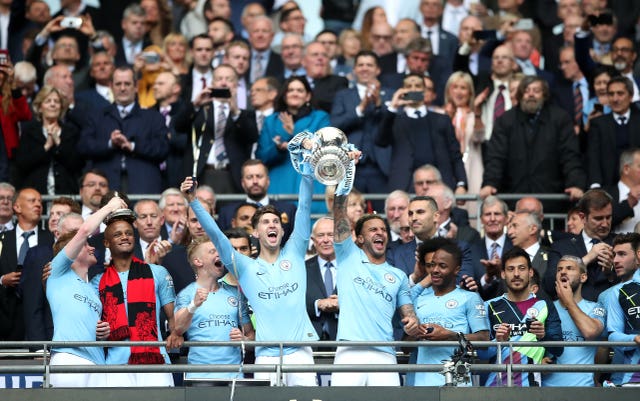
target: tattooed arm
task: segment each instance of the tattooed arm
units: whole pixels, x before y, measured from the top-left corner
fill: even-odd
[[[416,338],[420,338],[424,336],[424,331],[420,325],[412,304],[406,304],[399,307],[400,312],[401,320],[404,325],[404,329],[405,333],[412,337]]]
[[[351,237],[351,225],[349,219],[347,215],[347,201],[348,195],[335,195],[334,198],[333,212],[334,216],[334,242],[342,242]]]

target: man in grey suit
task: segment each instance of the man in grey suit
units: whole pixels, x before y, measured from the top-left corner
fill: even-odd
[[[307,277],[307,288],[306,297],[307,311],[311,321],[321,340],[335,341],[337,332],[338,312],[338,297],[336,291],[336,263],[333,239],[334,220],[329,217],[323,217],[316,221],[313,227],[311,236],[317,255],[306,261]]]

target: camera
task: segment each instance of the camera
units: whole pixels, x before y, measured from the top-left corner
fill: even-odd
[[[155,52],[143,52],[141,55],[146,64],[154,64],[159,63],[161,59],[159,54]]]
[[[60,25],[61,27],[66,28],[75,29],[79,29],[82,25],[83,21],[82,18],[78,17],[66,17],[61,20]]]

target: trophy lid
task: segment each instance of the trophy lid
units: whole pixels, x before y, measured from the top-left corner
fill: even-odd
[[[109,214],[104,220],[104,224],[108,226],[115,221],[121,220],[129,222],[131,225],[136,219],[136,215],[132,210],[127,208],[118,209]]]
[[[341,130],[337,128],[333,127],[325,127],[318,130],[314,133],[318,140],[318,144],[320,147],[331,146],[335,146],[340,147],[344,146],[348,144],[348,140],[346,134]]]

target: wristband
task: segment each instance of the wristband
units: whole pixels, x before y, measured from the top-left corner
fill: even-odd
[[[198,305],[197,307],[192,299],[191,301],[187,307],[187,311],[191,314],[194,314],[195,312],[198,308]]]

